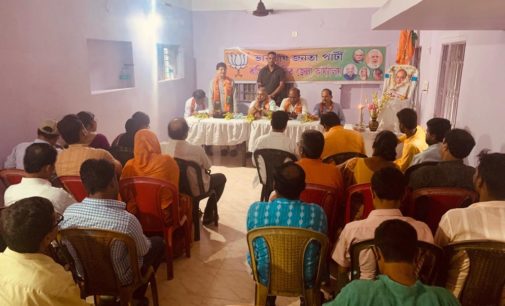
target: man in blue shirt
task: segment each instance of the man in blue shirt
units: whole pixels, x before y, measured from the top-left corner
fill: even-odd
[[[300,195],[305,188],[305,174],[303,169],[298,165],[292,162],[288,162],[281,165],[276,171],[274,175],[274,189],[277,197],[271,202],[256,202],[252,204],[248,211],[247,218],[247,231],[257,228],[271,226],[284,226],[300,228],[304,228],[325,233],[327,232],[327,219],[324,211],[319,205],[305,203],[299,200]],[[260,281],[264,285],[268,284],[269,261],[267,245],[264,240],[259,239],[254,243],[255,255]],[[318,249],[315,245],[311,245],[307,250],[306,260],[304,264],[305,275],[305,279],[307,283],[311,282],[314,276],[319,255]],[[275,299],[270,298],[268,303],[274,303]]]
[[[323,305],[329,306],[346,305],[392,305],[404,306],[413,305],[428,305],[432,306],[453,305],[460,305],[455,297],[447,290],[443,288],[424,285],[416,278],[414,262],[417,254],[417,232],[411,225],[404,221],[396,219],[392,219],[383,222],[375,231],[375,245],[374,250],[381,273],[376,280],[356,280],[347,285],[334,300]]]

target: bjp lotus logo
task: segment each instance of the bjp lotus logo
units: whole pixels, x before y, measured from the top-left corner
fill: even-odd
[[[229,54],[228,55],[228,62],[232,68],[236,69],[237,71],[235,77],[242,77],[242,74],[240,74],[240,70],[246,67],[248,58],[246,54],[243,54],[231,53]]]

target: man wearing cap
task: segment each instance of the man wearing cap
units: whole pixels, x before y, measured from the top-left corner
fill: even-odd
[[[19,144],[14,147],[10,155],[6,159],[4,163],[4,169],[15,168],[24,170],[23,161],[26,149],[29,146],[33,143],[47,143],[55,147],[56,147],[56,143],[59,137],[58,131],[56,127],[56,122],[53,120],[44,120],[40,125],[37,130],[37,139],[31,142],[24,142]]]

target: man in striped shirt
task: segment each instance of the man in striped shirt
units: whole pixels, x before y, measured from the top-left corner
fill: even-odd
[[[71,205],[64,211],[64,220],[60,225],[60,229],[86,227],[121,232],[132,237],[136,245],[138,257],[138,264],[143,273],[148,266],[153,266],[155,272],[164,254],[164,240],[160,237],[147,238],[143,233],[141,225],[134,215],[125,210],[126,204],[117,200],[118,188],[118,183],[113,164],[109,161],[104,159],[89,159],[83,163],[80,169],[80,176],[85,188],[89,195],[82,202]],[[126,245],[118,244],[112,247],[111,254],[120,281],[124,284],[130,283],[132,278],[130,263],[128,259]],[[146,300],[144,295],[148,285],[144,285],[135,291],[133,297],[138,300]]]

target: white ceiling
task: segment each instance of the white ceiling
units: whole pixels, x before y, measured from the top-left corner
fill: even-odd
[[[387,0],[262,0],[267,9],[279,10],[314,9],[347,8],[381,7]],[[209,11],[232,10],[255,10],[259,1],[260,0],[192,0],[192,11]]]
[[[485,0],[481,1],[473,0],[390,0],[374,14],[372,18],[372,28],[379,30],[395,30],[407,28],[421,30],[505,30],[505,0]]]

